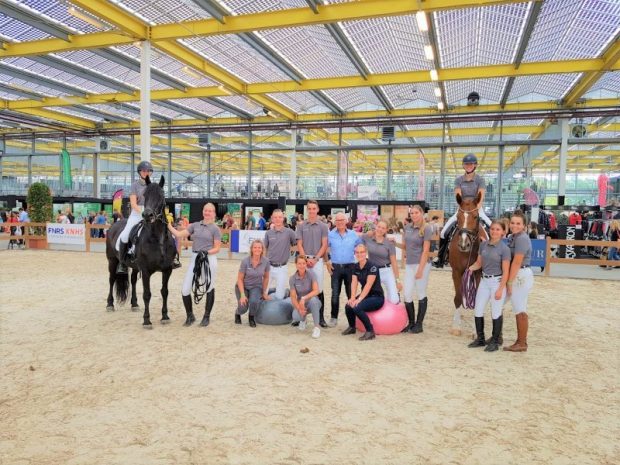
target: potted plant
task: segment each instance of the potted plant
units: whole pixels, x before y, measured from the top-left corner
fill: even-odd
[[[26,202],[29,216],[31,222],[40,223],[44,223],[52,221],[53,211],[53,202],[50,188],[45,184],[41,182],[35,182],[29,186]],[[45,227],[32,227],[30,233],[41,237],[29,239],[29,248],[46,248],[47,246],[45,235]]]

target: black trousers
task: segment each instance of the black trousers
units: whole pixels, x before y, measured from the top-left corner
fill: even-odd
[[[347,301],[351,297],[350,292],[353,268],[354,264],[346,264],[342,265],[338,264],[333,264],[333,271],[331,277],[331,289],[332,293],[331,298],[331,318],[338,318],[339,310],[339,303],[342,285],[344,284],[347,297]]]
[[[355,317],[359,318],[363,324],[366,331],[374,331],[374,329],[367,314],[369,312],[379,310],[384,305],[384,296],[368,296],[360,302],[356,307],[351,307],[347,304],[345,307],[346,314],[349,326],[355,328]]]

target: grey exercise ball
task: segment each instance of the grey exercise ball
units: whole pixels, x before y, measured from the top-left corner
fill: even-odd
[[[287,300],[268,300],[262,302],[255,318],[257,323],[267,325],[282,325],[291,323],[292,319],[293,305]]]

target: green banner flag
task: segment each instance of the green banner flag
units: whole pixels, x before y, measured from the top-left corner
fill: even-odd
[[[61,153],[62,161],[62,178],[61,182],[64,188],[72,188],[72,182],[71,163],[70,156],[68,152],[63,149]]]

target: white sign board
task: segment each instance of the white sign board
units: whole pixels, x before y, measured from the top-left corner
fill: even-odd
[[[70,224],[46,223],[47,243],[77,245],[85,245],[85,224]]]
[[[239,230],[239,253],[249,253],[251,244],[253,241],[258,240],[264,241],[266,231],[256,230]]]

